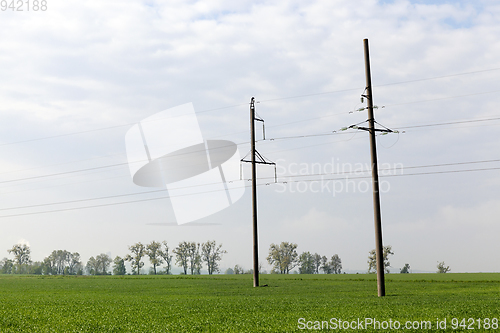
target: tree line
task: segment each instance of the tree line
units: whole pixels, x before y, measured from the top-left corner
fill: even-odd
[[[282,242],[278,245],[273,243],[270,246],[267,258],[267,262],[272,266],[271,274],[288,274],[297,266],[299,274],[319,274],[321,270],[324,274],[340,274],[342,270],[342,262],[338,254],[333,255],[330,259],[317,253],[304,252],[299,255],[297,251],[298,244],[287,242]],[[251,269],[246,271],[239,265],[235,265],[234,268],[228,268],[225,273],[228,274],[252,274],[253,270]],[[259,263],[259,273],[266,273],[262,269],[262,265]]]
[[[127,275],[127,270],[124,262],[130,262],[132,275],[139,275],[144,265],[144,261],[147,257],[151,265],[150,274],[172,274],[172,260],[175,255],[175,263],[184,270],[181,274],[200,274],[205,264],[209,275],[220,272],[219,264],[226,251],[222,249],[222,244],[218,244],[214,241],[208,241],[204,243],[188,242],[184,241],[171,251],[166,241],[160,242],[153,241],[148,244],[136,243],[128,247],[130,253],[122,257],[118,256],[113,259],[105,253],[90,257],[85,265],[83,263],[78,252],[71,252],[64,250],[55,250],[41,261],[31,261],[31,248],[25,244],[16,244],[6,252],[14,256],[14,259],[4,258],[0,261],[0,274],[26,274],[49,275],[81,275],[85,274],[94,275]],[[158,269],[165,264],[163,270]]]
[[[304,252],[299,255],[296,250],[298,246],[296,243],[282,242],[278,245],[273,243],[270,246],[267,261],[272,267],[271,273],[285,274],[289,274],[293,268],[298,267],[298,272],[301,274],[319,274],[320,270],[327,274],[340,274],[342,270],[342,262],[338,254],[333,255],[330,259],[317,253]]]
[[[125,262],[130,262],[132,275],[139,275],[143,267],[146,256],[151,265],[151,274],[172,274],[172,260],[175,256],[175,264],[182,269],[181,274],[200,274],[204,264],[209,274],[221,272],[219,264],[226,251],[222,249],[222,244],[218,244],[214,241],[208,241],[204,243],[188,242],[184,241],[179,243],[177,247],[171,251],[166,241],[160,242],[153,241],[148,244],[137,243],[128,247],[130,253],[123,257],[117,256],[113,259],[108,255],[103,253],[90,257],[85,266],[83,263],[78,252],[71,252],[64,250],[55,250],[42,261],[32,262],[31,257],[31,248],[25,244],[16,244],[6,252],[14,256],[14,260],[6,258],[0,261],[0,274],[78,275],[88,274],[93,275],[123,275],[127,274]],[[340,257],[336,254],[329,258],[316,253],[304,252],[299,255],[297,251],[297,244],[288,242],[281,242],[281,244],[270,244],[267,261],[272,267],[271,274],[289,274],[294,268],[298,268],[298,274],[318,274],[322,272],[326,274],[340,274],[342,270],[342,262]],[[394,255],[393,248],[389,245],[383,247],[383,264],[387,274],[390,266],[389,256]],[[368,261],[368,273],[376,273],[376,254],[374,249],[369,252]],[[225,270],[227,274],[252,274],[252,270],[244,271],[240,265]],[[442,262],[437,265],[438,273],[446,273],[451,269]],[[406,263],[399,273],[410,273],[410,265]],[[259,265],[259,271],[263,274],[262,265]],[[163,270],[158,269],[164,264]]]

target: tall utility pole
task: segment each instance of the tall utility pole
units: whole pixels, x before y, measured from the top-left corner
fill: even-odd
[[[364,39],[365,75],[366,73],[366,96],[367,102],[370,142],[372,170],[373,196],[374,217],[375,231],[376,258],[377,276],[378,296],[380,297],[385,296],[384,265],[382,236],[381,215],[379,190],[378,169],[377,156],[376,149],[375,122],[373,110],[373,103],[370,66],[369,51],[368,39]]]
[[[257,218],[257,200],[256,177],[256,162],[255,158],[256,154],[255,143],[255,101],[254,97],[251,98],[250,109],[251,149],[251,158],[252,180],[252,203],[253,225],[253,286],[258,288],[259,284],[259,280],[258,241]]]

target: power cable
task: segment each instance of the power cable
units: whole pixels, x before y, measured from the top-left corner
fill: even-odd
[[[131,123],[120,125],[110,126],[101,128],[88,130],[69,133],[50,136],[32,139],[4,143],[0,143],[0,147],[3,146],[18,144],[50,139],[55,138],[68,136],[87,133],[112,129],[131,126],[138,122]],[[410,83],[424,81],[446,78],[473,74],[500,70],[500,68],[491,68],[493,69],[488,69],[468,72],[446,75],[426,78],[411,80],[376,85],[373,87],[378,87]],[[353,91],[363,89],[361,86],[357,88],[351,88],[339,90],[315,93],[298,95],[278,98],[264,100],[260,100],[259,103],[263,103],[276,101],[290,99],[307,97],[323,95],[344,92]],[[233,105],[209,109],[196,112],[198,114],[243,106],[249,105],[246,103],[242,103]],[[486,93],[481,93],[466,95],[463,96],[470,96],[474,95],[491,93],[493,92],[484,92]],[[413,103],[417,102],[409,102],[411,103],[393,104],[394,105],[400,105]],[[453,96],[448,98],[454,98]]]
[[[164,199],[171,198],[171,196],[164,196],[162,197],[152,198],[133,200],[121,202],[95,205],[54,210],[38,212],[24,213],[0,216],[0,218],[6,218],[30,215],[35,215],[58,212],[78,210],[119,205],[141,202],[151,201]],[[470,172],[486,171],[495,170],[500,170],[500,167],[495,167],[491,168],[474,169],[462,170],[442,171],[408,174],[382,175],[379,177],[410,176],[426,175],[437,174],[457,173]],[[289,182],[306,182],[319,181],[342,180],[345,178],[332,178],[330,179],[321,179],[301,180],[278,182],[277,183],[287,184]],[[186,196],[202,194],[223,191],[221,190],[210,190],[212,191],[198,192],[193,194],[189,194],[179,195],[180,196]],[[371,176],[360,176],[351,178],[352,179],[356,179],[371,178]],[[265,184],[259,184],[259,186],[270,185],[271,183]],[[248,185],[243,187],[249,187]]]
[[[168,191],[165,189],[154,190],[137,193],[133,193],[92,198],[41,204],[22,206],[4,208],[0,208],[0,211],[31,208],[56,205],[83,202],[122,197],[139,195],[163,192]],[[381,177],[404,176],[422,175],[448,173],[467,172],[494,170],[500,169],[500,167],[493,167],[489,168],[457,170],[434,171],[419,173],[408,174],[406,173],[386,175],[381,175]],[[411,169],[463,165],[485,163],[500,162],[500,159],[494,159],[492,160],[487,160],[460,162],[415,166],[405,167],[400,169]],[[355,174],[368,172],[372,170],[366,169],[339,173],[322,173],[299,175],[280,176],[280,178],[323,176],[330,175],[330,176]],[[173,197],[171,196],[164,196],[156,198],[141,199],[123,202],[89,206],[74,208],[75,209],[80,209],[113,205],[163,199]],[[323,179],[289,180],[276,182],[276,183],[303,182],[333,180],[342,180],[346,178],[338,177],[337,178]],[[194,195],[215,192],[221,190],[213,190],[181,195],[180,196]],[[216,184],[195,185],[182,187],[176,189],[190,188],[208,186]],[[358,179],[369,178],[372,176],[365,176],[359,175],[350,179]],[[274,179],[274,177],[259,177],[258,180]],[[379,171],[384,171],[391,170],[394,168],[380,168]],[[61,210],[54,210],[49,212],[63,211],[72,209],[63,209]],[[5,217],[11,217],[10,216],[0,216],[0,218]],[[29,214],[36,214],[34,213],[26,213]],[[272,183],[267,183],[267,185]]]
[[[478,122],[491,121],[500,120],[500,117],[495,117],[493,118],[479,119],[467,120],[450,122],[436,123],[432,124],[418,125],[409,126],[395,127],[396,128],[402,129],[415,128],[428,127],[437,126],[441,126],[457,124],[470,123]]]
[[[490,160],[471,161],[463,162],[459,162],[438,164],[426,165],[412,166],[408,166],[400,168],[401,170],[426,168],[450,166],[465,165],[475,164],[500,162],[500,159],[494,159]],[[304,177],[318,176],[337,175],[346,175],[371,172],[371,169],[365,169],[361,170],[354,170],[344,172],[324,173],[305,174],[297,175],[277,175],[281,178]],[[379,168],[378,171],[388,171],[393,170],[396,168]],[[264,180],[267,179],[271,179],[274,177],[262,177],[258,179]]]
[[[76,173],[95,170],[108,168],[127,165],[128,163],[124,162],[122,163],[114,164],[77,170],[56,173],[44,175],[22,178],[0,181],[0,184],[28,180],[37,179],[56,176]],[[396,126],[393,128],[401,129],[418,128],[440,126],[459,124],[481,122],[500,120],[500,117],[492,117],[493,118],[463,120],[451,122],[435,123],[421,125],[405,126]],[[315,137],[330,136],[335,135],[348,134],[350,133],[333,131],[330,133],[324,133],[300,135],[295,136],[277,137],[268,139],[265,141],[272,141],[293,139]],[[285,151],[306,148],[325,144],[314,145],[271,152],[267,154]],[[244,142],[236,144],[237,146],[247,144],[250,142]],[[175,157],[193,153],[194,152],[178,154]],[[219,148],[224,148],[231,145],[218,147]],[[198,152],[203,152],[201,148]]]

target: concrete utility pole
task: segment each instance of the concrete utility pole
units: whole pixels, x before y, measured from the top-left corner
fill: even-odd
[[[378,170],[377,156],[376,149],[375,122],[373,110],[373,102],[370,65],[368,39],[364,39],[365,75],[366,73],[366,95],[368,110],[368,117],[371,153],[372,171],[373,195],[375,234],[377,278],[378,294],[379,297],[385,296],[384,264],[382,234],[381,215],[379,189]]]
[[[250,152],[251,158],[250,160],[246,160],[247,155],[239,161],[244,162],[250,162],[252,165],[252,204],[253,226],[253,281],[254,287],[259,287],[259,272],[258,249],[258,240],[257,217],[257,188],[256,168],[257,164],[274,165],[275,171],[275,183],[277,180],[276,167],[276,163],[266,159],[256,150],[255,145],[256,142],[255,137],[255,121],[260,121],[263,125],[263,137],[265,140],[265,133],[264,120],[256,116],[255,107],[255,98],[252,96],[250,104],[250,121],[251,143],[251,148]]]
[[[258,240],[257,217],[257,200],[256,177],[256,162],[255,155],[256,157],[255,140],[255,100],[252,96],[250,106],[251,145],[251,155],[252,177],[252,201],[253,223],[253,286],[258,288],[259,284],[259,272],[258,249]]]

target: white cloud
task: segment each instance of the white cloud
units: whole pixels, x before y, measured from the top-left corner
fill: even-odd
[[[237,142],[248,142],[248,103],[251,95],[262,101],[256,111],[266,120],[267,138],[329,132],[367,119],[364,113],[347,114],[357,106],[364,86],[363,39],[369,37],[375,102],[388,107],[376,111],[378,122],[390,127],[497,116],[498,93],[411,104],[405,103],[500,90],[497,71],[388,86],[382,84],[499,68],[500,6],[490,1],[355,1],[278,2],[274,1],[182,1],[82,2],[53,0],[46,12],[15,13],[3,11],[0,23],[0,60],[0,99],[0,144],[132,123],[170,107],[192,102],[198,112],[230,105],[242,106],[198,114],[204,137],[220,137]],[[493,221],[488,212],[498,200],[496,171],[470,173],[391,178],[391,192],[382,196],[383,221],[388,241],[401,256],[424,269],[442,253],[454,270],[470,266],[450,262],[465,257],[478,270],[487,270],[495,247],[489,243],[482,257],[472,258],[449,253],[471,234],[471,248],[479,248],[492,238],[493,225],[482,222],[476,230],[469,223],[478,215],[482,221]],[[0,192],[6,195],[5,207],[132,193],[139,190],[126,175],[126,166],[17,182],[9,180],[126,162],[124,152],[125,127],[0,147],[0,166],[6,171],[30,169],[12,174],[1,174]],[[337,251],[351,269],[364,269],[367,253],[373,247],[371,193],[342,193],[333,198],[330,194],[304,193],[278,195],[272,190],[259,190],[262,250],[268,249],[266,242],[286,240],[297,242],[303,251]],[[167,204],[136,204],[54,214],[26,216],[4,220],[8,222],[0,241],[10,244],[25,236],[26,223],[32,230],[33,253],[47,253],[67,243],[89,256],[105,251],[126,252],[132,229],[121,229],[122,224],[142,227],[147,221],[164,222],[172,211]],[[390,150],[379,146],[379,161],[413,166],[494,159],[499,148],[495,122],[471,124],[488,126],[416,131],[408,130]],[[347,163],[369,163],[368,141],[364,132],[349,141],[347,136],[259,142],[258,149],[264,156],[289,162],[326,163],[333,157]],[[237,205],[209,220],[227,224],[227,230],[196,232],[196,237],[208,236],[232,245],[228,250],[251,260],[232,238],[251,217]],[[172,243],[190,238],[191,231],[171,229],[163,235]],[[421,261],[413,249],[421,245],[404,237],[411,237],[431,246],[427,258]],[[114,239],[101,250],[89,240],[93,229],[97,229],[103,243],[115,232]],[[270,99],[349,89],[360,88],[354,91],[272,101]],[[143,242],[158,236],[156,227],[146,227],[137,235]],[[428,228],[439,234],[447,231],[444,242],[426,233]],[[389,147],[393,137],[379,138],[379,142]],[[63,243],[60,230],[52,227],[68,226]],[[238,148],[243,155],[249,150],[244,144]],[[249,204],[249,196],[243,197],[241,205]]]

